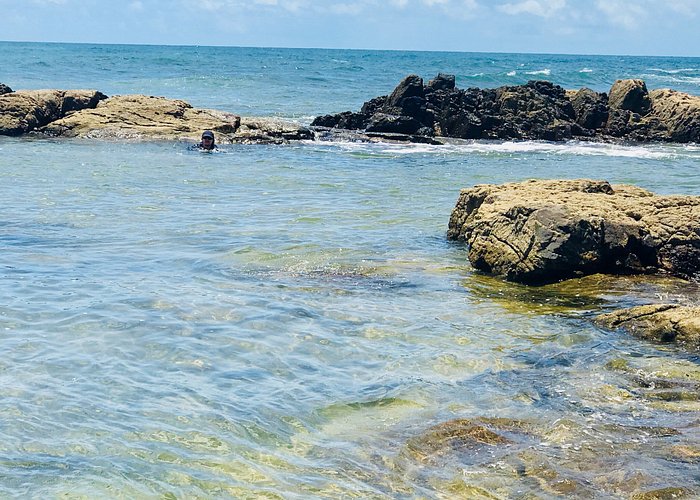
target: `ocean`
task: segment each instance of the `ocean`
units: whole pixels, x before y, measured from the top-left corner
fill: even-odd
[[[469,267],[465,246],[446,241],[447,222],[462,187],[537,178],[589,178],[634,184],[661,194],[700,195],[700,146],[478,141],[442,146],[309,141],[284,145],[225,145],[221,154],[198,154],[175,142],[121,142],[0,136],[0,496],[16,498],[554,498],[562,495],[620,499],[655,490],[700,494],[700,356],[674,345],[658,345],[594,326],[592,316],[615,308],[662,301],[697,304],[698,285],[657,277],[590,277],[542,287],[525,287],[481,274]],[[307,124],[317,115],[359,109],[364,101],[389,93],[404,76],[413,72],[428,80],[439,72],[455,74],[458,87],[498,87],[544,78],[562,86],[607,91],[617,78],[643,78],[650,89],[668,87],[700,96],[700,58],[690,58],[20,43],[0,42],[0,81],[15,89],[92,88],[109,95],[135,93],[183,99],[196,106],[248,115],[277,116]]]

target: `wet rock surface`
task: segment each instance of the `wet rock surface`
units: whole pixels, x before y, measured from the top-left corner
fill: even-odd
[[[548,81],[531,81],[524,85],[499,87],[495,89],[456,89],[454,75],[439,74],[425,86],[418,75],[409,75],[400,82],[390,95],[377,97],[366,102],[358,112],[348,111],[332,115],[318,116],[311,125],[320,129],[346,129],[360,132],[389,133],[438,138],[445,137],[468,139],[511,139],[560,141],[574,139],[693,142],[700,141],[700,97],[669,90],[648,91],[643,80],[619,80],[614,83],[608,95],[585,88],[578,91],[568,91]]]
[[[627,309],[622,309],[598,316],[596,322],[602,326],[609,328],[622,328],[634,335],[641,338],[658,342],[679,342],[695,348],[700,348],[700,307],[693,307],[670,304],[655,304],[639,306]],[[681,395],[668,394],[668,398],[681,397]],[[695,396],[700,400],[700,392]]]
[[[691,196],[659,196],[637,187],[584,179],[580,180],[537,180],[499,185],[479,185],[462,191],[450,218],[447,237],[468,243],[468,258],[475,268],[513,281],[530,284],[552,283],[563,279],[597,273],[622,274],[664,272],[684,278],[696,279],[700,270],[700,198]]]

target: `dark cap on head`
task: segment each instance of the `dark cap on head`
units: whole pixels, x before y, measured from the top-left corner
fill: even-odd
[[[208,137],[209,138],[214,139],[214,135],[212,131],[210,130],[205,130],[202,134],[202,138]]]

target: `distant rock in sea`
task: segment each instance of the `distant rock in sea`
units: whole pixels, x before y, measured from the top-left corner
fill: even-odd
[[[700,142],[700,97],[669,90],[648,91],[643,80],[617,80],[607,94],[584,88],[577,91],[568,91],[548,81],[531,81],[524,85],[499,87],[495,89],[457,89],[454,75],[440,74],[426,85],[418,75],[410,75],[403,79],[390,95],[378,97],[366,102],[358,112],[349,111],[333,115],[318,116],[311,125],[325,131],[352,130],[366,134],[401,134],[413,137],[561,141],[570,139],[693,142]]]
[[[240,117],[230,112],[195,108],[185,101],[142,95],[107,96],[97,90],[14,90],[0,83],[0,135],[44,134],[52,136],[69,136],[138,139],[197,140],[202,129],[213,129],[219,143],[234,142],[279,143],[292,140],[344,138],[354,140],[377,140],[442,144],[445,138],[561,141],[575,139],[618,141],[700,142],[700,97],[665,89],[648,91],[643,80],[617,80],[607,95],[585,88],[575,91],[568,91],[548,81],[531,81],[524,85],[499,87],[495,89],[457,89],[454,75],[439,74],[426,85],[418,75],[410,75],[403,79],[390,95],[378,97],[366,102],[359,111],[317,117],[308,128],[293,122],[264,117]]]
[[[9,87],[4,87],[10,91],[0,95],[0,135],[19,135],[31,133],[57,137],[79,137],[130,140],[179,140],[198,141],[202,130],[209,129],[216,133],[218,143],[280,143],[292,140],[313,139],[313,131],[298,124],[274,118],[241,117],[228,112],[195,108],[185,101],[140,95],[126,95],[109,97],[95,90],[29,90],[13,92]]]

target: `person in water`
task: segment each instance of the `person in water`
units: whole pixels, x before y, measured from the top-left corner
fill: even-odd
[[[215,138],[214,133],[210,130],[205,130],[202,134],[201,138],[201,142],[193,147],[193,149],[197,149],[210,151],[217,149],[215,142]]]

